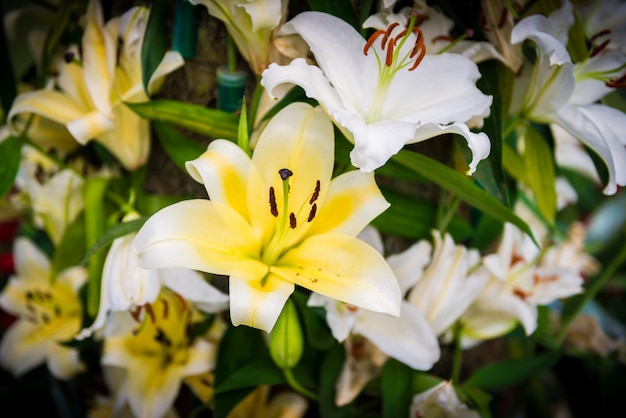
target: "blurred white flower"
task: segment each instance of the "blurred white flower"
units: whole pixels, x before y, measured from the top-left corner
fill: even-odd
[[[413,398],[409,417],[416,417],[461,418],[479,418],[479,413],[469,409],[458,397],[451,382],[444,381],[427,391],[417,394]]]

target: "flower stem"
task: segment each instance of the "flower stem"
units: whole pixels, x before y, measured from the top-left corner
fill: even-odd
[[[264,87],[260,83],[261,78],[257,75],[255,89],[253,95],[251,104],[248,115],[248,130],[250,135],[255,126],[255,122],[256,116],[258,112],[258,108],[260,103],[261,97],[264,91]]]
[[[453,339],[454,349],[451,376],[451,381],[457,383],[459,382],[463,351],[461,345],[462,330],[463,326],[459,321],[454,326],[453,335]]]
[[[298,382],[293,373],[291,369],[286,368],[282,369],[285,377],[289,385],[296,391],[302,395],[314,401],[319,401],[319,396],[304,387]]]
[[[228,70],[232,73],[236,72],[237,68],[237,48],[231,36],[227,36],[228,43],[227,44],[227,54]]]

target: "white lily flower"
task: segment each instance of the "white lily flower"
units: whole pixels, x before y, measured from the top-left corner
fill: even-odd
[[[503,58],[506,65],[516,74],[520,71],[524,62],[524,57],[521,45],[513,45],[511,42],[511,33],[515,24],[514,15],[510,12],[509,7],[513,7],[522,6],[526,0],[512,0],[508,2],[503,2],[500,0],[481,0],[481,6],[482,14],[479,18],[483,32],[488,41],[494,45]]]
[[[142,82],[140,53],[148,10],[142,7],[136,7],[104,24],[99,0],[91,0],[86,11],[87,22],[82,41],[81,55],[69,53],[70,62],[60,63],[56,84],[58,90],[43,89],[21,94],[15,100],[8,116],[9,125],[14,133],[22,132],[25,114],[35,114],[52,122],[49,130],[42,126],[36,131],[28,131],[34,142],[46,141],[49,131],[58,134],[59,124],[64,126],[79,144],[83,145],[94,139],[105,147],[129,170],[135,169],[145,163],[149,153],[150,141],[149,122],[135,114],[122,102],[140,102],[148,100]],[[185,63],[178,52],[168,51],[150,80],[149,91],[154,92],[165,75]]]
[[[626,114],[614,108],[596,102],[623,82],[620,73],[626,64],[626,55],[617,51],[592,50],[589,58],[577,64],[572,63],[566,48],[568,30],[573,21],[573,12],[570,4],[567,0],[561,9],[554,12],[548,17],[533,15],[521,21],[514,29],[512,35],[512,42],[519,43],[526,39],[532,40],[539,47],[537,60],[533,67],[523,73],[515,86],[515,93],[520,99],[521,109],[512,109],[530,120],[542,123],[558,125],[578,140],[589,147],[603,159],[608,169],[608,182],[604,190],[604,194],[614,194],[618,185],[626,185],[626,141],[620,133],[626,131]]]
[[[424,392],[418,394],[413,397],[410,415],[412,417],[428,417],[451,418],[479,418],[480,414],[468,408],[458,397],[451,382],[444,381]]]
[[[272,39],[275,30],[283,21],[287,12],[288,0],[188,0],[195,5],[202,4],[207,8],[210,14],[223,22],[241,54],[248,63],[255,74],[261,74],[267,67],[269,63],[275,61]]]
[[[118,397],[115,404],[121,408],[127,401],[135,416],[147,418],[160,418],[171,408],[185,377],[197,375],[213,370],[215,363],[216,345],[200,337],[190,340],[187,331],[193,309],[183,299],[174,296],[171,292],[162,292],[143,318],[142,322],[133,333],[116,334],[105,339],[101,363],[106,367],[116,367],[125,371],[125,379],[116,390]],[[126,312],[112,316],[113,322],[135,323],[130,313]],[[113,324],[119,328],[126,328],[121,324]]]
[[[81,267],[73,267],[60,272],[53,285],[50,276],[50,261],[32,242],[25,238],[17,238],[14,245],[14,251],[16,275],[12,276],[0,296],[0,307],[19,318],[6,332],[0,344],[0,364],[16,376],[20,376],[37,366],[45,362],[52,375],[60,379],[68,379],[84,369],[77,350],[60,344],[71,340],[80,327],[82,320],[82,305],[78,295],[78,289],[86,282],[87,272]]]
[[[230,311],[232,323],[249,325],[269,332],[273,327],[287,299],[297,284],[316,292],[364,308],[397,316],[400,310],[400,290],[396,279],[383,257],[370,246],[355,237],[369,222],[388,207],[371,174],[352,170],[331,180],[334,160],[334,138],[332,124],[321,109],[301,102],[288,105],[272,118],[257,142],[252,158],[230,141],[216,139],[200,157],[187,163],[187,169],[195,180],[204,184],[210,198],[183,201],[167,207],[153,215],[142,227],[132,245],[139,253],[141,266],[148,268],[183,267],[229,276]]]
[[[367,43],[356,30],[339,18],[321,12],[303,12],[285,24],[281,30],[283,34],[298,33],[309,45],[320,67],[309,65],[300,57],[286,66],[272,64],[263,73],[261,83],[271,95],[285,83],[293,83],[303,88],[308,96],[317,100],[346,136],[355,146],[351,153],[352,164],[366,172],[372,171],[384,164],[406,144],[419,142],[446,133],[460,134],[465,138],[473,154],[468,173],[474,172],[479,161],[487,157],[490,150],[490,141],[484,133],[471,133],[465,122],[475,117],[485,117],[489,114],[492,98],[483,94],[474,84],[480,75],[476,66],[471,60],[457,54],[427,55],[423,38],[413,16],[407,29],[393,25],[386,31],[377,31]]]
[[[487,284],[478,297],[461,318],[463,326],[463,345],[467,347],[479,341],[501,335],[511,330],[519,321],[529,336],[537,327],[537,305],[546,305],[560,298],[564,298],[581,292],[583,280],[579,271],[557,265],[539,265],[541,253],[529,237],[511,224],[507,223],[497,253],[483,257],[483,263],[491,275]]]
[[[398,13],[386,12],[380,12],[369,17],[363,22],[363,27],[384,30],[394,23],[404,25],[408,20],[411,13],[417,11],[418,17],[416,23],[423,35],[426,54],[438,54],[444,52],[456,53],[464,56],[476,63],[491,59],[498,59],[504,62],[504,58],[496,50],[491,43],[451,38],[450,33],[454,26],[454,22],[436,9],[428,6],[425,0],[417,0],[412,7],[402,8]]]
[[[423,314],[437,336],[441,336],[450,328],[472,303],[483,289],[489,277],[488,272],[483,268],[473,269],[480,264],[480,253],[476,250],[468,249],[461,245],[455,245],[451,236],[447,234],[442,238],[440,231],[433,230],[434,248],[431,262],[421,275],[416,271],[406,271],[419,279],[410,291],[407,298],[409,303]],[[399,255],[389,257],[388,262],[398,277],[399,275],[398,266],[406,263],[406,256]]]
[[[102,276],[99,310],[93,324],[82,331],[76,338],[81,339],[85,338],[104,326],[110,311],[123,311],[149,304],[154,303],[161,291],[162,286],[169,288],[202,310],[208,312],[218,312],[228,307],[228,296],[207,283],[199,273],[193,270],[180,268],[144,269],[139,266],[137,254],[132,250],[131,245],[136,234],[131,234],[115,239],[105,259]]]
[[[598,46],[608,41],[607,47],[619,49],[626,53],[626,4],[621,0],[598,0],[592,1],[575,2],[575,8],[578,16],[584,26],[587,37],[591,44]]]
[[[428,370],[438,360],[440,353],[437,340],[428,322],[418,308],[403,300],[399,317],[393,317],[353,306],[314,293],[309,297],[308,306],[325,306],[327,321],[333,335],[339,342],[343,342],[352,334],[363,336],[373,343],[382,352],[418,370]],[[398,279],[403,297],[414,282],[429,259],[430,245],[424,240],[393,259],[390,256],[387,260]],[[382,253],[382,244],[380,236],[373,228],[367,228],[358,236]],[[399,256],[403,259],[402,263],[393,263]]]

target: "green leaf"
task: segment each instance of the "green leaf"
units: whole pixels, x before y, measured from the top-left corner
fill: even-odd
[[[141,217],[131,221],[115,224],[105,231],[80,260],[77,264],[84,264],[88,262],[90,258],[104,248],[109,246],[115,239],[138,231],[148,218],[145,217]]]
[[[264,384],[278,384],[284,382],[282,372],[275,365],[270,356],[264,339],[260,331],[246,326],[229,327],[223,337],[217,354],[215,374],[215,380],[214,413],[216,417],[226,417],[233,407],[257,386]]]
[[[9,54],[5,28],[4,23],[5,19],[4,18],[0,20],[0,68],[2,68],[3,76],[0,80],[0,103],[2,106],[2,114],[0,114],[0,124],[4,124],[5,117],[10,111],[13,101],[17,94],[17,84],[15,80],[14,68],[10,59]],[[0,15],[6,16],[2,10],[3,6],[0,2]]]
[[[245,100],[242,100],[241,111],[239,119],[237,139],[237,143],[242,150],[249,156],[251,156],[252,152],[250,148],[249,139],[248,125],[247,120],[247,114]]]
[[[439,377],[423,372],[414,372],[413,375],[412,387],[411,392],[416,394],[424,392],[430,389],[443,381],[443,379]]]
[[[356,30],[360,32],[362,28],[360,26],[351,1],[349,0],[308,0],[311,10],[324,12],[338,17],[353,26]]]
[[[164,0],[152,0],[148,18],[146,25],[141,51],[141,60],[142,78],[144,89],[148,95],[148,86],[151,78],[157,68],[161,62],[166,52],[169,47],[168,34],[166,30],[167,24],[168,2]]]
[[[476,185],[465,176],[460,174],[447,166],[426,156],[407,150],[402,150],[391,159],[396,162],[420,174],[420,175],[447,190],[472,206],[486,214],[500,221],[512,223],[525,232],[537,243],[533,234],[528,225],[498,200],[487,192]]]
[[[328,326],[326,320],[326,312],[324,308],[320,307],[311,307],[307,306],[307,302],[308,296],[298,292],[294,292],[293,298],[304,320],[305,327],[308,343],[314,348],[318,350],[327,350],[337,343]]]
[[[20,163],[22,142],[21,138],[14,136],[10,136],[0,143],[0,154],[2,161],[0,164],[0,198],[4,197],[11,189],[18,171]]]
[[[538,313],[537,326],[536,330],[532,334],[532,339],[539,342],[545,346],[551,348],[556,348],[554,337],[552,324],[550,319],[551,313],[549,307],[540,305],[537,308]]]
[[[484,391],[476,387],[460,387],[455,385],[455,390],[461,400],[468,404],[469,407],[475,410],[480,414],[481,418],[491,418],[492,415],[489,406],[492,397]]]
[[[474,387],[477,387],[490,392],[497,392],[505,388],[522,382],[550,368],[557,362],[561,355],[559,351],[550,351],[550,352],[519,360],[505,360],[487,365],[478,370],[464,382],[462,386],[464,390]]]
[[[81,265],[80,261],[84,256],[86,251],[85,246],[85,228],[83,216],[78,216],[72,223],[67,226],[59,243],[55,249],[51,264],[51,272],[53,284],[57,275],[66,268],[74,266]]]
[[[102,204],[109,182],[108,178],[94,177],[85,181],[82,192],[84,204],[85,238],[85,248],[88,249],[95,244],[98,239],[103,233],[105,220],[104,208]],[[88,260],[87,268],[88,272],[87,295],[87,312],[89,316],[94,317],[96,316],[100,300],[100,285],[102,269],[104,262],[103,254],[95,253]]]
[[[342,418],[353,417],[354,403],[340,407],[336,405],[335,401],[336,393],[336,385],[346,357],[344,345],[338,344],[327,352],[322,362],[320,377],[320,402],[319,400],[320,416],[323,418]]]
[[[169,123],[164,122],[154,121],[153,125],[158,138],[164,149],[170,158],[183,172],[187,173],[185,166],[186,162],[195,159],[202,154],[206,150],[206,146],[199,143],[186,137],[177,129]]]
[[[383,418],[405,417],[409,415],[409,409],[411,401],[412,370],[410,367],[392,358],[385,363],[383,368],[381,386],[382,392]]]
[[[526,171],[528,177],[529,185],[534,195],[536,204],[541,214],[550,225],[554,225],[557,206],[556,183],[555,172],[553,158],[553,153],[546,140],[538,131],[531,126],[527,126],[524,135],[525,143],[524,156]]]
[[[222,138],[236,142],[238,129],[238,117],[234,114],[189,103],[171,100],[153,100],[148,102],[138,103],[125,103],[128,107],[140,116],[153,121],[167,122],[172,124],[207,136],[213,138]]]
[[[505,169],[511,176],[525,185],[529,185],[530,183],[527,173],[526,164],[523,158],[516,153],[511,146],[505,143],[503,146],[503,165]]]
[[[436,209],[432,202],[421,199],[383,187],[380,188],[384,196],[391,205],[388,209],[376,218],[372,223],[376,228],[383,232],[416,240],[423,239],[429,239],[431,235],[431,230],[436,226]],[[457,216],[455,216],[448,227],[448,231],[456,241],[458,241],[468,238],[472,232],[470,225],[465,221]]]

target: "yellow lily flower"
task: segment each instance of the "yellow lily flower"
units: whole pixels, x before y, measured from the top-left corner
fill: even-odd
[[[10,129],[16,133],[22,132],[24,119],[17,116],[31,113],[54,122],[49,129],[42,129],[47,125],[42,125],[36,130],[29,131],[32,141],[46,143],[49,130],[56,130],[58,136],[58,124],[63,125],[79,144],[83,145],[94,139],[105,147],[129,170],[135,169],[145,163],[149,153],[150,141],[149,123],[127,108],[122,102],[140,102],[148,100],[142,82],[140,52],[149,9],[142,7],[132,8],[123,15],[104,24],[99,0],[91,0],[86,15],[87,22],[82,41],[82,54],[68,52],[65,57],[67,62],[60,63],[56,85],[59,90],[43,89],[21,94],[16,98],[8,116]],[[168,51],[150,81],[149,92],[155,91],[158,83],[165,75],[181,66],[184,62],[179,53]]]
[[[66,269],[58,275],[53,285],[50,280],[50,262],[46,257],[32,242],[25,238],[16,238],[14,250],[16,275],[12,277],[0,296],[0,307],[19,318],[7,331],[0,344],[0,364],[16,376],[20,376],[37,366],[45,362],[53,375],[60,379],[67,379],[84,369],[78,351],[58,343],[71,340],[81,327],[82,315],[82,306],[77,293],[86,280],[86,271],[80,267]]]
[[[124,380],[115,390],[116,396],[115,405],[122,407],[127,402],[135,416],[144,418],[161,417],[171,408],[185,377],[201,374],[213,369],[215,360],[216,345],[203,338],[190,339],[187,332],[193,309],[182,297],[165,290],[153,304],[144,306],[145,314],[142,321],[133,332],[117,333],[105,339],[102,363],[105,368],[113,368],[109,372],[121,369],[126,371]],[[112,329],[128,329],[128,324],[133,322],[132,316],[127,312],[120,312],[112,316]]]
[[[187,169],[195,180],[204,184],[211,200],[188,200],[166,207],[149,218],[132,242],[143,268],[183,267],[229,276],[230,312],[233,325],[244,324],[268,331],[272,329],[286,301],[297,285],[359,307],[398,316],[400,305],[400,289],[394,274],[381,255],[373,248],[355,237],[367,224],[389,206],[377,187],[372,173],[348,172],[331,180],[334,160],[333,126],[321,108],[302,103],[294,103],[281,110],[262,131],[251,160],[235,143],[223,140],[212,141],[206,152],[194,161],[187,162]]]

